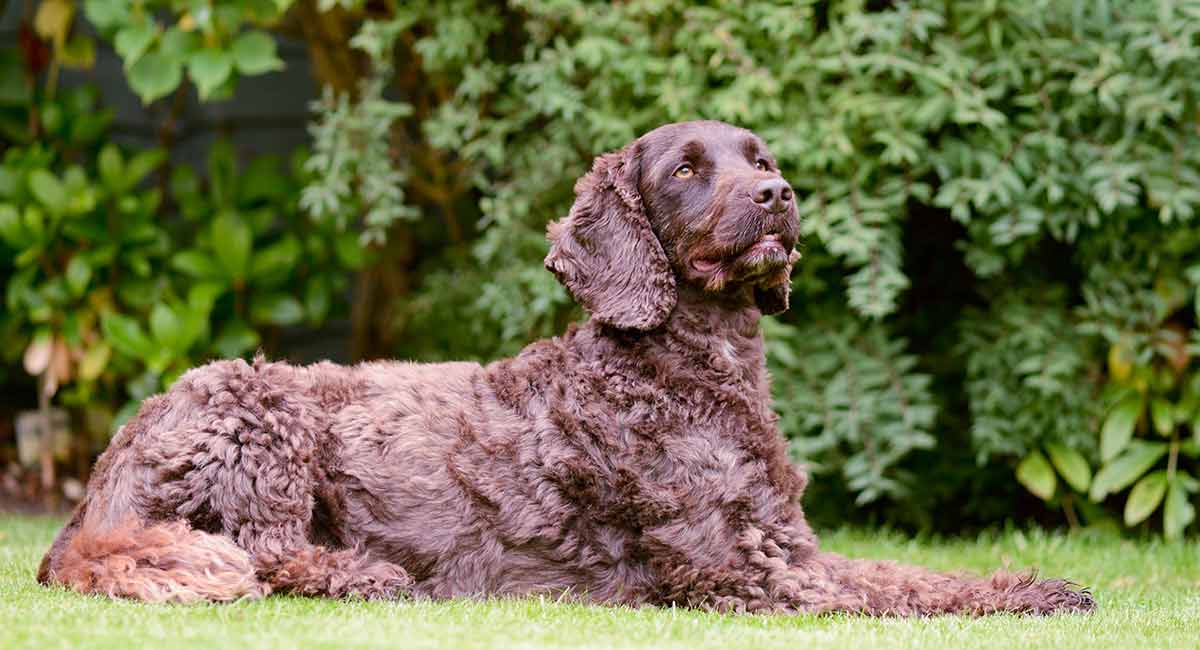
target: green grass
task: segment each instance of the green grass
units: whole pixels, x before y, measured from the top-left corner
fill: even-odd
[[[1093,587],[1099,606],[1097,613],[1043,618],[1000,616],[978,619],[947,617],[922,620],[880,620],[849,616],[728,616],[672,609],[591,607],[539,599],[476,601],[365,603],[277,597],[222,606],[165,606],[113,601],[38,586],[33,579],[36,565],[59,523],[57,519],[0,515],[0,648],[258,647],[547,648],[783,648],[811,650],[826,648],[1052,648],[1056,650],[1112,648],[1200,648],[1200,545],[1124,541],[1114,537],[1068,537],[1039,533],[1006,533],[973,540],[915,541],[896,534],[848,530],[824,535],[825,547],[854,556],[896,559],[940,568],[985,571],[1001,565],[1040,567],[1045,575],[1068,576]]]

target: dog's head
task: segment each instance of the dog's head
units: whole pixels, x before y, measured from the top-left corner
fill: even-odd
[[[719,122],[701,121],[666,125],[645,134],[621,150],[597,157],[590,172],[575,184],[576,199],[567,217],[548,226],[551,249],[544,263],[596,320],[618,328],[649,330],[661,325],[675,306],[677,283],[695,285],[717,300],[739,293],[750,293],[764,315],[786,311],[799,226],[793,193],[763,141],[750,131]]]

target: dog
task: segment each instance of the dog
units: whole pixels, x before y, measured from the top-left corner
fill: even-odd
[[[891,616],[1089,611],[1094,598],[1070,582],[999,571],[986,579],[822,552],[799,504],[807,476],[791,462],[771,408],[759,318],[786,310],[799,230],[795,195],[763,141],[752,132],[716,121],[663,125],[616,152],[601,155],[575,186],[576,199],[567,217],[549,225],[546,266],[591,316],[558,337],[534,342],[514,357],[487,364],[373,362],[347,367],[326,362],[300,367],[258,359],[216,361],[186,373],[164,394],[147,399],[99,458],[83,500],[44,558],[37,579],[83,592],[150,601],[227,601],[279,592],[313,596],[375,598],[566,594],[594,603],[672,605],[730,612],[845,612]]]

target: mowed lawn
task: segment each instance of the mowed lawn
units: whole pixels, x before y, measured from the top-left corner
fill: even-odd
[[[590,607],[541,599],[435,602],[339,602],[283,597],[219,606],[167,606],[120,602],[41,587],[34,582],[35,567],[61,520],[0,514],[0,648],[163,647],[231,648],[358,647],[433,648],[763,648],[816,649],[922,648],[1183,649],[1200,648],[1200,545],[1127,541],[1115,537],[1011,532],[967,540],[912,540],[898,534],[849,529],[825,534],[825,547],[850,555],[901,560],[943,568],[985,571],[998,566],[1038,566],[1045,575],[1070,577],[1093,588],[1100,608],[1095,614],[1048,617],[998,616],[979,619],[944,617],[923,620],[875,619],[852,616],[730,616],[673,609]]]

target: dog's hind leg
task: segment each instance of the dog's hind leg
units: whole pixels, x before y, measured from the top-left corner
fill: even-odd
[[[401,566],[376,559],[356,549],[331,549],[312,542],[313,492],[320,473],[316,465],[317,438],[326,428],[322,411],[305,396],[305,387],[291,367],[256,360],[253,367],[239,361],[209,365],[211,376],[191,376],[192,386],[207,393],[207,406],[212,414],[203,436],[210,441],[207,454],[213,461],[192,475],[207,496],[208,510],[220,517],[222,529],[250,554],[259,577],[275,591],[326,597],[392,598],[407,593],[413,582]]]
[[[788,554],[770,538],[749,530],[740,540],[751,569],[759,572],[760,593],[768,609],[819,613],[846,612],[886,616],[925,616],[937,614],[983,615],[1001,612],[1036,614],[1090,611],[1096,606],[1090,592],[1064,580],[1035,578],[1032,573],[1016,574],[1000,571],[989,577],[945,573],[922,567],[891,562],[847,558],[806,546]]]

